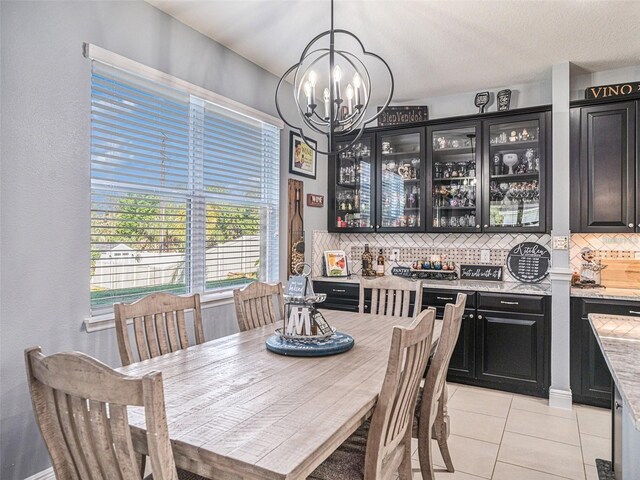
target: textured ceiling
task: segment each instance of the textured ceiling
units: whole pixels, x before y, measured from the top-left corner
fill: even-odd
[[[388,61],[396,79],[394,101],[399,102],[539,81],[552,64],[568,61],[589,72],[640,64],[640,1],[611,0],[607,1],[535,1],[529,0],[411,1],[335,0],[336,28],[344,28],[358,35],[367,49],[380,55]],[[238,0],[232,1],[146,0],[153,5],[278,76],[297,61],[304,47],[315,35],[329,28],[329,1]]]

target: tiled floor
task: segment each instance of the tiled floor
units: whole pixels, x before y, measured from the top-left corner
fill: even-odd
[[[547,400],[466,386],[449,384],[449,410],[451,418],[451,434],[449,438],[449,446],[456,473],[446,472],[435,440],[433,446],[437,480],[477,480],[482,479],[505,480],[559,480],[564,479],[597,480],[595,458],[610,458],[610,414],[608,410],[575,405],[572,411],[549,408]],[[421,479],[417,454],[417,444],[414,439],[413,467],[415,480]]]

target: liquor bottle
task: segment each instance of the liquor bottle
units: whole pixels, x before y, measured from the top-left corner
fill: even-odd
[[[369,245],[365,243],[365,248],[364,252],[362,256],[362,276],[370,276],[374,273],[373,270],[373,258],[369,249]]]
[[[377,266],[376,273],[378,276],[382,276],[385,274],[385,270],[383,250],[379,248],[379,254],[377,258]]]
[[[292,276],[300,273],[297,269],[298,265],[304,263],[305,252],[304,233],[304,224],[301,212],[300,203],[300,189],[296,189],[295,194],[295,210],[290,225],[290,260],[289,271]]]

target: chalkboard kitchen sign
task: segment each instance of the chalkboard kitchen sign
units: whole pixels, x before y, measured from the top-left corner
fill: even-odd
[[[388,106],[378,118],[377,122],[378,126],[388,126],[422,122],[428,120],[428,106]],[[378,107],[378,112],[380,111],[382,107]]]
[[[507,267],[510,274],[516,279],[525,283],[536,283],[544,279],[547,275],[550,267],[551,257],[550,253],[545,247],[533,242],[525,242],[519,244],[512,248],[507,257]]]
[[[640,81],[633,82],[630,82],[619,84],[600,86],[596,86],[590,87],[585,90],[585,99],[589,100],[633,96],[640,96]]]
[[[460,265],[460,278],[465,279],[487,281],[501,281],[503,269],[502,266],[486,265]]]

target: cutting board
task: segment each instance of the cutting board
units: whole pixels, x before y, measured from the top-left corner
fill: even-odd
[[[605,259],[601,259],[602,265],[608,265],[607,268],[601,271],[601,285],[611,288],[617,288],[640,289],[640,260],[632,259]]]

